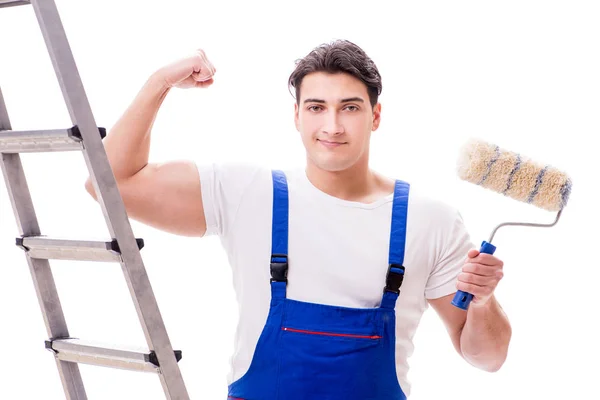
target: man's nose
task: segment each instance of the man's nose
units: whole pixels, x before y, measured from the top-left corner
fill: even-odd
[[[323,128],[323,132],[329,135],[338,135],[344,132],[343,124],[342,126],[341,119],[337,112],[329,112],[325,117]]]

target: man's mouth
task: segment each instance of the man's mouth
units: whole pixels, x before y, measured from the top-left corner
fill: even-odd
[[[321,144],[329,148],[334,148],[342,145],[346,143],[347,142],[340,142],[330,141],[319,139],[317,139]]]

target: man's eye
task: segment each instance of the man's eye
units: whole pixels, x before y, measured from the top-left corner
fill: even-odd
[[[318,106],[309,106],[308,109],[310,111],[314,111],[314,109],[319,109],[322,107]]]

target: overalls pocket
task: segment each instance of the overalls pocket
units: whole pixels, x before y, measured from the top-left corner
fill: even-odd
[[[373,376],[364,370],[380,371],[379,365],[383,349],[383,339],[380,333],[366,330],[348,328],[346,329],[318,329],[287,325],[283,325],[279,344],[280,364],[279,388],[284,388],[289,393],[300,392],[307,399],[338,399],[344,398],[355,399],[356,390],[373,385]]]

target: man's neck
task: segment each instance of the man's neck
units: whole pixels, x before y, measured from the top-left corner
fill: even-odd
[[[334,197],[344,200],[366,203],[372,203],[380,198],[393,192],[393,181],[387,178],[381,176],[369,169],[368,164],[362,165],[358,163],[348,169],[341,171],[327,171],[319,168],[309,162],[306,167],[306,175],[311,184],[323,192]]]

